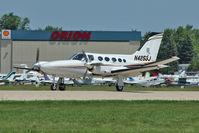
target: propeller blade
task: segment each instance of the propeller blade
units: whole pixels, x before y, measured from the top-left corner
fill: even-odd
[[[20,67],[13,67],[16,69],[24,69],[22,70],[26,69],[24,70],[30,70],[31,72],[32,68],[28,68]]]
[[[32,70],[29,70],[25,72],[26,74],[30,72]]]
[[[39,62],[39,56],[40,52],[39,48],[37,48],[36,57],[36,63]]]
[[[82,53],[86,61],[87,62],[88,62],[88,58],[85,52],[85,51],[82,50]]]
[[[83,79],[85,79],[87,75],[88,69],[86,69],[86,71],[83,76]]]

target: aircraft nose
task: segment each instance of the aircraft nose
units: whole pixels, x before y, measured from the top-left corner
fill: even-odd
[[[38,62],[34,64],[33,63],[33,68],[40,71],[41,70],[43,69],[41,68],[45,68],[45,64],[48,62]]]

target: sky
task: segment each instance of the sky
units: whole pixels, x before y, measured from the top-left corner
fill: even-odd
[[[193,25],[194,28],[199,28],[199,0],[0,0],[0,16],[7,13],[14,12],[14,14],[24,18],[24,17],[28,17],[30,20],[30,29],[36,29],[39,27],[43,28],[48,25],[58,27],[62,27],[63,30],[76,30],[99,31],[129,31],[134,30],[141,31],[142,35],[145,33],[150,31],[155,32],[163,32],[167,28],[176,28],[179,26],[185,26],[188,24]]]

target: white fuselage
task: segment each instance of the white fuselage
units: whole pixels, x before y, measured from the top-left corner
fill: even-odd
[[[40,65],[40,69],[44,72],[51,75],[67,77],[72,77],[76,78],[79,77],[83,77],[83,76],[87,70],[87,65],[84,58],[75,58],[75,56],[72,56],[70,59],[66,60],[62,60],[47,62],[39,64]],[[129,55],[111,54],[102,54],[90,53],[86,53],[88,57],[89,61],[88,65],[89,64],[94,63],[100,63],[104,65],[99,65],[94,66],[95,74],[104,75],[110,74],[111,70],[115,70],[124,68],[125,65],[140,64],[140,61],[135,61],[133,55]],[[87,76],[91,76],[91,72],[88,71]],[[142,63],[147,63],[148,61],[143,62],[142,60]],[[78,54],[82,54],[80,53],[79,53],[75,55],[78,56]]]

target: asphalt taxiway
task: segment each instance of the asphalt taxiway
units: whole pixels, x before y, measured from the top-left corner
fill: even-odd
[[[197,91],[131,91],[127,92],[107,91],[0,91],[0,99],[1,101],[6,100],[28,101],[41,100],[199,100],[199,92]]]

